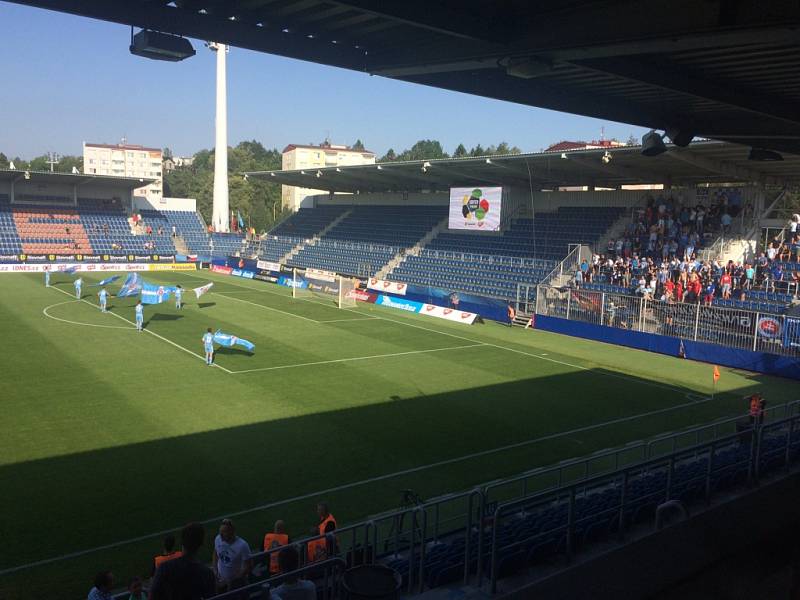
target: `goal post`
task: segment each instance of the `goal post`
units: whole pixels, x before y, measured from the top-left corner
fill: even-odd
[[[356,286],[356,280],[348,277],[339,276],[338,297],[338,307],[341,309],[348,308],[352,308],[356,306],[356,299],[354,293]]]
[[[353,292],[357,287],[357,279],[344,276],[332,272],[309,268],[300,268],[294,267],[292,271],[292,297],[296,299],[313,299],[321,303],[330,303],[341,309],[356,307],[356,300]]]

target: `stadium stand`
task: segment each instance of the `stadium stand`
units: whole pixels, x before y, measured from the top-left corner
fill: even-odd
[[[5,254],[18,254],[22,252],[22,242],[18,233],[7,195],[3,194],[0,197],[0,253]]]

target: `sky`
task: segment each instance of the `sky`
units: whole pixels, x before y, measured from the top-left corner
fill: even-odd
[[[83,142],[117,143],[124,137],[129,143],[171,149],[175,155],[186,156],[214,145],[215,56],[200,41],[191,40],[198,55],[178,63],[148,60],[129,54],[130,31],[128,27],[0,1],[0,35],[4,48],[0,94],[0,153],[28,159],[50,152],[80,156]],[[318,143],[328,138],[335,144],[352,144],[358,139],[381,157],[390,147],[399,153],[420,139],[438,139],[450,154],[458,144],[486,146],[504,141],[525,151],[539,151],[560,140],[598,140],[604,127],[606,137],[626,141],[631,134],[641,137],[643,128],[492,100],[241,49],[232,48],[228,56],[228,144],[254,139],[279,150],[291,143]]]

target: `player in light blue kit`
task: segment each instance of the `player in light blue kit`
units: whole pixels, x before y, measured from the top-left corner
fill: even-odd
[[[44,271],[45,277],[45,285],[46,287],[50,287],[50,278],[51,274],[49,268],[47,267],[46,266]]]
[[[136,328],[139,332],[143,331],[143,306],[141,302],[142,301],[138,301],[135,307],[135,314]]]
[[[107,304],[108,292],[103,287],[98,293],[99,298],[99,302],[100,308],[103,313],[107,312]]]
[[[74,284],[76,295],[76,297],[79,301],[82,297],[82,282],[83,284],[82,278],[78,277],[74,282]]]
[[[213,362],[214,347],[213,342],[214,337],[211,328],[208,328],[206,333],[203,335],[202,339],[204,346],[206,361],[207,366],[212,366]]]
[[[182,293],[183,291],[181,286],[177,285],[175,288],[175,293],[176,309],[182,309]]]

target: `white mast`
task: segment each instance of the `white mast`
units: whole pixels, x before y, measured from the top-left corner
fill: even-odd
[[[209,41],[208,48],[217,53],[216,70],[216,113],[215,128],[216,132],[215,149],[215,164],[213,194],[212,227],[215,232],[229,232],[230,223],[227,150],[227,110],[226,87],[226,56],[229,46]]]

